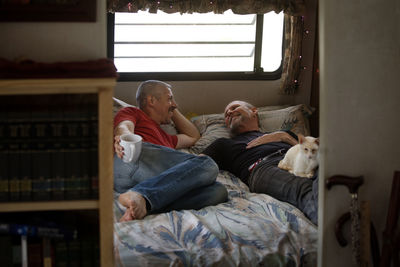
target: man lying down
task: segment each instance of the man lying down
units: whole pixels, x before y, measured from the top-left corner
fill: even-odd
[[[279,162],[284,158],[286,153],[290,148],[298,143],[298,136],[290,131],[280,131],[269,133],[264,133],[260,132],[257,109],[252,105],[243,101],[233,101],[226,106],[224,114],[225,119],[225,123],[231,133],[232,138],[219,138],[207,147],[202,153],[211,157],[217,164],[219,169],[229,171],[241,179],[249,188],[251,192],[267,194],[281,201],[287,202],[293,205],[302,211],[313,223],[317,225],[318,217],[318,183],[317,170],[311,178],[300,177],[278,167]]]

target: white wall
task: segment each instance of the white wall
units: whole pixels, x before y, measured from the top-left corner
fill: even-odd
[[[174,96],[182,113],[195,113],[200,114],[219,113],[223,112],[224,108],[230,101],[238,99],[246,100],[257,106],[285,104],[295,102],[295,97],[279,94],[280,80],[276,81],[178,81],[165,81],[172,85]],[[135,104],[135,99],[136,89],[139,83],[137,82],[121,82],[116,86],[115,96],[131,104]]]
[[[24,58],[42,62],[69,61],[78,61],[102,58],[106,57],[106,1],[97,0],[97,18],[96,22],[88,22],[84,23],[74,22],[55,22],[51,23],[47,22],[15,22],[11,23],[5,22],[0,22],[0,31],[1,35],[0,48],[0,57],[12,60],[18,58]]]
[[[321,178],[327,178],[337,173],[352,176],[364,175],[365,183],[360,189],[360,200],[370,201],[371,209],[371,216],[380,238],[385,224],[392,178],[394,170],[400,170],[399,144],[400,130],[400,104],[399,70],[400,62],[400,2],[396,0],[381,1],[377,0],[354,1],[340,0],[336,1],[322,0],[320,4],[320,71],[321,86],[320,103],[320,134],[322,146],[322,161],[320,170]],[[324,211],[319,230],[325,236],[320,241],[321,249],[319,266],[351,266],[351,251],[349,247],[340,248],[334,237],[334,225],[338,217],[348,210],[350,201],[348,190],[343,187],[337,187],[320,195],[320,209]],[[322,182],[319,187],[324,187]]]

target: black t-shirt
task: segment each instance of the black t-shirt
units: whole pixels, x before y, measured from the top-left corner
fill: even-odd
[[[246,185],[250,173],[248,169],[250,165],[251,165],[259,159],[271,154],[281,149],[289,149],[292,145],[282,142],[273,142],[246,149],[247,144],[254,139],[265,134],[258,131],[251,131],[249,132],[243,133],[232,138],[220,138],[216,140],[205,149],[202,153],[211,157],[217,164],[221,170],[229,171],[241,179]],[[285,131],[288,133],[296,139],[298,139],[296,135],[290,131]]]

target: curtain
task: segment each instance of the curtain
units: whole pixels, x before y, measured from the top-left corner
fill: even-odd
[[[191,13],[195,12],[200,13],[204,13],[213,12],[218,14],[230,9],[237,14],[263,14],[272,11],[279,13],[282,11],[287,14],[292,15],[300,15],[304,13],[304,0],[107,0],[107,7],[109,12],[136,12],[139,10],[147,10],[151,13],[155,13],[159,10],[168,13],[174,13],[178,12],[183,13]]]
[[[305,12],[305,0],[107,0],[107,6],[108,12],[137,12],[140,10],[146,11],[147,10],[151,13],[157,13],[158,10],[168,13],[204,13],[213,12],[217,14],[221,14],[230,9],[236,14],[264,14],[273,11],[279,14],[282,10],[285,14],[284,52],[283,61],[281,91],[285,94],[292,94],[296,93],[299,83],[298,79],[300,74],[301,48],[303,33],[303,21],[302,16]]]
[[[281,92],[285,94],[295,94],[299,86],[299,78],[301,67],[302,40],[303,36],[303,21],[302,17],[296,16],[290,16],[285,14],[284,20],[284,47],[283,64],[281,81]]]

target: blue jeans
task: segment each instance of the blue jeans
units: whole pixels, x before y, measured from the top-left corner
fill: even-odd
[[[318,183],[317,170],[315,173],[313,178],[307,178],[299,177],[277,167],[279,161],[284,158],[284,154],[277,154],[260,162],[251,173],[249,179],[249,188],[251,192],[264,193],[273,197],[281,201],[287,202],[293,205],[299,209],[316,225],[318,224]]]
[[[198,209],[223,202],[227,200],[227,191],[225,187],[216,181],[219,170],[215,162],[209,156],[199,156],[186,153],[162,146],[144,142],[142,147],[142,151],[138,160],[134,163],[125,163],[115,155],[114,158],[114,190],[120,194],[130,190],[141,194],[151,206],[147,208],[150,213],[155,213],[166,212],[171,210],[192,209]]]

